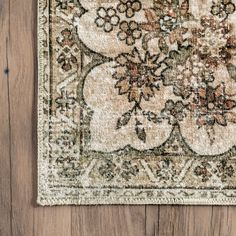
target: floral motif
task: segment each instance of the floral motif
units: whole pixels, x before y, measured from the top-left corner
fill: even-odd
[[[128,98],[129,102],[134,102],[140,105],[141,99],[148,100],[155,95],[155,89],[156,91],[159,87],[157,82],[159,77],[155,74],[157,70],[160,66],[158,63],[159,55],[151,55],[147,51],[143,59],[136,47],[131,54],[123,54],[119,55],[116,59],[117,64],[118,64],[116,72],[113,77],[118,80],[115,87],[119,89],[119,95],[128,94]]]
[[[68,96],[68,92],[62,91],[62,92],[61,96],[56,99],[55,101],[57,104],[57,108],[59,108],[61,113],[62,113],[70,109],[75,105],[76,99],[73,97],[69,95]]]
[[[210,180],[215,176],[221,180],[223,182],[227,181],[227,178],[233,177],[233,176],[235,172],[233,166],[229,164],[228,163],[226,160],[222,160],[220,163],[215,166],[213,166],[211,162],[204,161],[194,169],[194,171],[195,175],[200,177],[202,178],[202,182],[206,182]]]
[[[138,166],[135,164],[131,163],[131,161],[127,161],[127,160],[124,161],[114,162],[111,160],[108,159],[104,161],[105,163],[99,167],[99,173],[105,178],[110,181],[116,177],[116,176],[120,176],[123,179],[127,181],[129,181],[132,177],[137,175],[139,171]]]
[[[197,124],[199,128],[205,127],[210,138],[211,142],[214,142],[214,125],[218,124],[222,126],[227,126],[227,121],[231,122],[235,122],[234,118],[236,114],[232,113],[231,110],[236,107],[236,101],[229,98],[226,93],[224,84],[216,86],[215,88],[209,85],[203,86],[196,89],[195,94],[193,101],[189,105],[189,109],[193,114],[196,119]]]
[[[212,6],[211,9],[211,14],[215,16],[217,16],[221,19],[224,20],[228,18],[228,15],[233,14],[235,11],[235,4],[230,0],[217,0],[216,2],[214,1]]]
[[[121,13],[125,13],[126,15],[126,17],[130,18],[134,16],[135,14],[135,12],[137,12],[141,10],[142,6],[141,2],[138,0],[119,0],[120,2],[117,7],[117,10]]]
[[[65,29],[61,32],[61,37],[57,37],[57,41],[60,46],[63,47],[67,46],[68,47],[72,47],[75,43],[75,41],[72,33],[70,29],[67,28]]]
[[[120,30],[118,34],[118,38],[122,41],[125,41],[127,45],[134,45],[136,40],[141,38],[142,34],[142,32],[137,22],[133,21],[128,22],[126,21],[122,21],[120,24]]]
[[[173,31],[174,29],[178,27],[178,22],[176,18],[171,16],[166,15],[161,17],[159,22],[160,24],[160,29],[164,32],[169,33]]]
[[[157,165],[155,167],[156,176],[159,181],[163,181],[166,182],[170,181],[174,181],[175,175],[176,177],[176,172],[175,165],[173,161],[169,159],[165,159],[157,163]]]
[[[148,32],[143,39],[144,45],[152,38],[162,38],[160,37],[168,38],[171,44],[176,43],[182,44],[184,40],[184,35],[188,30],[187,28],[183,27],[183,23],[191,19],[191,15],[189,12],[189,4],[187,0],[186,0],[180,5],[178,1],[172,0],[171,1],[165,0],[154,0],[154,8],[146,9],[145,14],[147,22],[142,23],[142,29]]]
[[[70,18],[72,16],[80,17],[81,16],[88,10],[84,9],[80,3],[80,1],[76,0],[55,0],[56,7],[57,11],[57,13],[61,13],[66,14],[66,16]]]
[[[192,36],[191,41],[196,49],[196,52],[208,67],[214,68],[222,64],[226,64],[232,59],[232,55],[236,50],[236,40],[235,36],[231,36],[231,32],[232,28],[231,24],[226,23],[217,21],[212,17],[205,16],[201,18],[201,24],[202,28],[194,28],[192,31],[193,38]]]
[[[233,176],[235,172],[235,171],[232,165],[229,165],[226,160],[222,160],[217,166],[217,173],[216,171],[217,176],[221,179],[221,181],[225,182],[229,177],[233,177]]]
[[[138,111],[142,110],[141,105],[142,98],[148,102],[151,97],[155,96],[155,91],[159,90],[159,85],[160,79],[157,72],[160,65],[158,62],[159,55],[151,55],[147,51],[143,59],[136,47],[131,54],[123,54],[119,55],[116,59],[117,64],[116,71],[113,76],[117,81],[114,87],[118,89],[120,95],[128,94],[128,101],[134,104],[132,109],[125,113],[118,119],[117,126],[118,129],[128,124],[132,116],[133,115],[137,115]],[[146,141],[146,133],[142,123],[136,118],[135,130],[138,138],[144,142]]]
[[[110,7],[106,9],[102,7],[101,7],[97,10],[97,14],[98,16],[95,20],[96,25],[104,29],[104,31],[108,33],[112,31],[114,26],[117,26],[119,23],[120,19],[117,15],[116,10],[114,8]]]
[[[188,98],[193,92],[193,88],[197,86],[203,80],[207,80],[213,79],[212,76],[211,71],[207,69],[203,63],[199,59],[197,56],[193,56],[191,55],[193,48],[191,47],[183,47],[176,51],[170,51],[169,57],[164,60],[168,67],[162,73],[163,84],[166,86],[173,86],[173,91],[176,96],[180,96],[184,99]]]
[[[207,182],[212,176],[212,174],[209,170],[209,169],[211,166],[208,162],[204,161],[206,162],[202,162],[201,165],[197,166],[194,170],[194,172],[196,176],[200,176],[201,177],[203,182]]]
[[[75,145],[76,141],[76,133],[74,131],[70,131],[66,130],[61,136],[57,138],[56,143],[62,147],[68,147],[69,149],[73,147]]]
[[[225,127],[230,123],[234,123],[235,118],[234,109],[235,95],[226,93],[215,97],[215,105],[219,111],[207,110],[207,115],[203,115],[203,99],[198,103],[200,89],[216,89],[216,85],[222,82],[227,83],[227,79],[236,80],[236,68],[233,60],[236,53],[236,38],[233,34],[234,29],[228,19],[223,20],[213,16],[210,11],[214,10],[214,5],[223,4],[225,10],[231,7],[232,0],[218,2],[209,7],[209,14],[195,16],[191,13],[188,0],[154,0],[150,4],[145,2],[145,9],[140,0],[119,0],[118,4],[112,2],[107,9],[107,4],[102,4],[93,8],[97,12],[96,25],[103,28],[109,35],[99,31],[98,42],[93,41],[90,49],[112,61],[112,70],[105,73],[107,77],[116,79],[115,86],[117,94],[122,96],[119,100],[126,99],[125,110],[120,109],[116,122],[116,130],[118,134],[126,126],[128,130],[132,126],[138,139],[145,143],[150,141],[147,131],[150,127],[146,124],[151,121],[162,129],[165,123],[171,126],[179,125],[181,132],[185,130],[180,127],[188,121],[201,130],[206,129],[208,136],[208,144],[214,145],[216,135],[215,130],[218,126]],[[225,107],[230,99],[232,107],[225,108],[220,110],[220,97],[224,97]],[[109,23],[112,16],[116,16],[116,22],[105,28],[105,17]],[[101,65],[108,61],[102,59],[99,68],[109,69],[108,65]],[[225,78],[220,78],[218,69],[228,73]],[[109,47],[109,43],[120,45],[109,50],[105,50],[106,46]],[[140,19],[135,18],[131,19],[139,10]],[[76,24],[84,38],[81,24]],[[161,94],[160,104],[157,100],[157,94]],[[198,126],[204,119],[206,124]],[[191,133],[186,133],[186,140]],[[98,74],[104,72],[97,70]],[[210,99],[207,94],[205,99]],[[158,106],[153,105],[156,101]]]
[[[61,31],[61,35],[56,39],[62,50],[61,50],[57,59],[57,62],[62,65],[61,66],[62,69],[67,72],[71,70],[73,65],[76,66],[77,64],[77,59],[75,55],[78,53],[78,48],[71,30],[69,28],[65,28],[65,29]]]
[[[184,121],[182,120],[187,116],[186,109],[186,105],[181,101],[174,102],[173,100],[167,100],[166,105],[165,103],[165,107],[161,112],[162,118],[168,119],[169,120],[169,124],[175,124],[180,121]]]
[[[73,63],[75,66],[77,63],[77,58],[71,53],[67,54],[69,53],[64,53],[64,52],[60,54],[57,60],[58,63],[61,64],[62,69],[65,71],[70,71],[72,68]]]
[[[142,115],[148,119],[148,121],[149,121],[157,124],[163,122],[164,120],[168,120],[168,123],[171,125],[175,125],[184,120],[184,119],[187,115],[187,105],[185,104],[181,101],[180,100],[175,102],[172,100],[167,100],[165,104],[165,108],[161,110],[162,111],[158,114],[148,111],[143,111]]]
[[[57,4],[57,7],[61,7],[59,8],[65,10],[69,7],[70,4],[74,4],[74,0],[56,0]]]

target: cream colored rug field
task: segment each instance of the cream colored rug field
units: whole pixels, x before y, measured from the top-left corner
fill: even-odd
[[[39,0],[38,29],[39,91],[38,96],[38,203],[42,205],[77,204],[236,204],[236,39],[236,17],[235,0],[43,0]]]

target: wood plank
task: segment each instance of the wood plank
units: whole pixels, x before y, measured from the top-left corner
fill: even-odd
[[[146,226],[145,230],[146,232],[145,236],[158,236],[159,226],[159,220],[160,206],[149,205],[151,206],[146,206]]]
[[[236,234],[236,226],[235,222],[236,216],[236,207],[234,206],[229,206],[228,209],[228,217],[227,215],[229,223],[228,234],[227,236],[235,236]]]
[[[194,206],[147,206],[146,215],[147,213],[146,230],[146,236],[167,236],[171,235],[180,236],[210,236],[212,231],[212,221],[211,223],[212,215],[212,207]]]
[[[62,206],[63,207],[56,206],[58,207],[39,207],[35,208],[35,213],[34,218],[35,216],[34,225],[34,236],[70,236],[71,234],[71,211],[70,207],[66,207]]]
[[[182,206],[160,206],[159,211],[159,217],[158,224],[159,226],[157,235],[167,236],[172,235],[174,235],[189,236],[188,231],[188,226],[187,228],[188,222],[189,212],[188,207]]]
[[[33,173],[33,164],[36,160],[36,151],[33,145],[35,141],[35,136],[32,131],[33,124],[32,113],[33,102],[34,92],[34,57],[33,53],[34,49],[33,32],[35,26],[36,14],[32,10],[34,4],[37,4],[37,1],[29,0],[10,0],[10,54],[9,58],[10,70],[10,97],[11,133],[11,150],[12,162],[11,160],[12,178],[11,182],[12,188],[12,236],[33,236],[34,220],[34,211],[32,203],[33,201],[33,175],[36,179],[36,173]]]
[[[197,236],[199,235],[204,236],[208,236],[212,235],[212,206],[191,206],[189,209],[190,212],[188,222],[189,231],[189,235]]]
[[[0,174],[0,228],[0,235],[9,236],[11,235],[11,197],[10,174],[11,173],[10,166],[10,142],[9,129],[10,125],[9,120],[9,110],[8,81],[9,70],[8,67],[8,52],[9,30],[9,2],[6,0],[2,0],[4,1],[0,1],[0,19],[1,39],[0,48],[0,165],[1,169]]]
[[[145,236],[145,206],[83,206],[81,207],[73,207],[72,212],[72,236],[134,236]]]
[[[232,218],[230,214],[229,207],[218,206],[214,206],[212,212],[212,236],[233,236],[236,234],[232,234],[231,230],[233,221],[232,222]]]

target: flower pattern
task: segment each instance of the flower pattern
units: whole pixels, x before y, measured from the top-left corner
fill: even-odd
[[[119,0],[119,3],[111,3],[109,7],[103,3],[98,8],[89,6],[96,11],[95,23],[98,28],[103,28],[108,37],[101,32],[98,33],[97,42],[87,46],[92,50],[112,60],[112,69],[106,72],[106,77],[111,79],[115,82],[106,82],[109,86],[114,83],[113,88],[125,104],[123,109],[119,109],[114,127],[117,133],[121,133],[124,127],[132,129],[138,140],[142,142],[143,148],[147,147],[150,140],[148,128],[151,122],[168,133],[166,126],[178,126],[183,137],[193,150],[199,152],[195,149],[198,138],[192,140],[190,136],[194,134],[188,130],[197,128],[194,135],[206,135],[210,144],[203,150],[213,154],[219,142],[219,129],[223,128],[233,130],[232,125],[236,123],[236,96],[230,83],[236,80],[236,67],[234,63],[236,52],[236,35],[228,16],[234,14],[234,4],[232,0],[225,0],[213,2],[206,12],[196,17],[190,8],[188,0],[150,0],[146,2],[139,0]],[[112,46],[115,42],[118,46],[103,54],[104,48],[109,47],[109,41]],[[76,25],[78,29],[77,33],[83,32],[83,24],[78,22]],[[105,74],[104,66],[98,66],[97,73]],[[91,26],[91,34],[89,30],[87,37],[94,35],[93,26]],[[226,78],[219,77],[223,70]],[[163,135],[163,140],[158,142],[165,142],[167,135]],[[82,41],[86,43],[85,37],[82,33]],[[93,71],[91,71],[91,78],[94,78]],[[216,153],[221,153],[219,149]],[[86,14],[83,22],[86,20]]]
[[[224,85],[222,84],[214,88],[214,87],[207,85],[204,87],[199,87],[195,93],[195,96],[193,100],[189,105],[189,109],[193,114],[196,119],[197,124],[199,128],[205,127],[210,138],[211,142],[214,142],[214,125],[218,124],[222,126],[227,126],[227,122],[236,122],[232,118],[231,114],[231,110],[236,107],[236,101],[228,98],[227,94],[226,94]]]
[[[186,105],[181,101],[174,102],[173,100],[167,100],[166,105],[165,103],[165,107],[161,112],[161,114],[162,120],[163,118],[168,119],[170,125],[171,124],[175,124],[181,121],[187,116],[186,109]]]
[[[117,10],[121,13],[125,13],[126,15],[126,17],[131,18],[135,15],[135,13],[141,10],[142,5],[140,1],[138,0],[120,0],[120,2],[117,7]]]
[[[154,8],[145,9],[146,22],[141,23],[142,29],[148,32],[143,39],[145,45],[150,39],[164,37],[172,44],[176,42],[178,43],[182,43],[184,39],[184,34],[189,30],[183,26],[183,22],[187,21],[191,18],[191,14],[189,12],[189,5],[188,1],[184,0],[180,6],[178,1],[170,0],[172,1],[164,0],[165,1],[159,0],[154,0]]]
[[[72,53],[62,52],[59,56],[57,60],[58,63],[61,64],[62,69],[65,71],[70,71],[72,69],[72,65],[76,65],[77,61],[77,59]]]
[[[122,21],[120,25],[120,30],[118,34],[118,38],[122,41],[125,41],[127,45],[134,45],[136,40],[141,38],[142,34],[142,32],[138,24],[134,21],[126,22],[128,21]]]
[[[57,4],[56,6],[59,7],[59,8],[64,10],[68,8],[69,6],[69,5],[74,3],[74,0],[56,0]]]
[[[136,47],[131,54],[122,54],[117,57],[116,60],[118,64],[116,72],[113,77],[118,80],[115,86],[119,91],[119,95],[128,94],[128,98],[129,102],[135,102],[136,104],[140,104],[141,100],[144,99],[147,101],[156,94],[155,92],[159,87],[157,82],[158,78],[155,74],[159,66],[157,62],[160,55],[151,55],[147,52],[143,59]]]
[[[155,168],[155,175],[159,181],[164,181],[162,182],[167,183],[173,181],[174,181],[175,175],[176,175],[175,164],[172,160],[166,158],[158,163],[156,165],[153,169],[154,170]]]
[[[202,182],[206,182],[209,181],[214,175],[217,179],[218,178],[223,182],[224,182],[229,178],[233,177],[235,172],[233,166],[229,164],[228,163],[226,160],[222,160],[217,166],[212,166],[210,162],[204,161],[194,169],[194,174],[202,179]]]
[[[211,14],[218,17],[223,20],[227,19],[229,15],[234,13],[235,11],[235,4],[230,0],[218,0],[215,2],[213,2],[213,4],[211,8]]]
[[[113,75],[114,79],[118,80],[115,85],[118,90],[120,95],[128,95],[128,101],[134,104],[132,109],[127,112],[118,120],[117,125],[117,129],[128,124],[132,116],[138,114],[138,110],[142,110],[141,105],[141,100],[149,101],[151,97],[154,97],[157,90],[159,90],[159,81],[160,79],[157,74],[160,64],[158,63],[159,55],[151,55],[147,51],[142,59],[142,57],[136,47],[131,54],[123,54],[119,55],[116,59],[117,64],[116,71]],[[136,117],[136,121],[135,130],[137,135],[139,139],[145,142],[146,140],[146,133],[142,123]]]
[[[137,166],[137,165],[131,163],[131,161],[122,161],[114,163],[112,160],[105,160],[105,163],[99,167],[99,173],[107,179],[110,180],[114,179],[117,176],[119,176],[126,181],[129,181],[130,179],[138,174],[139,170]]]
[[[99,16],[95,19],[95,23],[96,23],[98,27],[102,27],[104,30],[104,31],[108,33],[112,31],[114,26],[116,26],[118,25],[120,20],[116,13],[116,10],[111,7],[107,9],[100,7],[97,11],[97,15]]]
[[[67,28],[63,30],[62,29],[61,34],[56,40],[58,44],[62,49],[58,54],[57,61],[61,66],[62,69],[66,72],[68,72],[72,70],[73,66],[76,67],[77,65],[77,60],[76,56],[79,50],[78,49],[77,44],[76,46],[74,35],[73,35],[71,30]]]
[[[193,36],[191,40],[196,49],[196,52],[199,56],[205,63],[209,67],[216,67],[222,64],[222,63],[226,64],[232,59],[232,55],[236,49],[236,37],[231,35],[232,25],[228,23],[224,22],[220,22],[216,20],[210,16],[203,16],[201,19],[201,28],[195,28],[191,31]]]

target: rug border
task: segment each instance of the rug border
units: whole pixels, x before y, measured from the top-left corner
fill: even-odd
[[[38,36],[37,44],[39,49],[37,51],[38,57],[38,122],[37,127],[38,143],[37,174],[37,203],[42,206],[65,205],[108,205],[112,204],[131,205],[145,205],[152,204],[161,205],[159,204],[168,205],[170,204],[175,205],[236,205],[236,197],[212,198],[159,198],[155,197],[146,199],[144,198],[119,196],[111,198],[100,198],[92,197],[94,198],[68,197],[65,193],[60,197],[51,197],[47,196],[47,181],[45,173],[47,171],[45,162],[48,156],[48,147],[45,143],[44,136],[45,129],[49,124],[49,116],[44,114],[45,104],[43,100],[45,96],[44,83],[46,76],[48,76],[50,68],[49,69],[50,60],[44,57],[44,53],[49,51],[49,35],[47,34],[49,31],[49,25],[48,21],[45,21],[45,11],[47,11],[46,19],[49,20],[49,0],[38,0],[37,22]],[[49,107],[49,104],[47,104],[47,111]],[[219,190],[219,192],[223,190]]]

